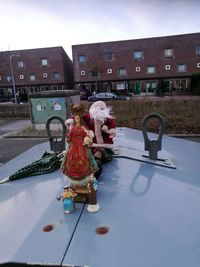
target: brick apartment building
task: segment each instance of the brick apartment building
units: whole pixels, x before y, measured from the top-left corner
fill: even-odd
[[[33,93],[34,92],[46,90],[59,90],[72,89],[74,84],[73,73],[73,66],[72,62],[62,47],[52,47],[48,48],[43,48],[23,50],[10,51],[0,52],[0,100],[9,100],[14,97],[13,80],[14,82],[16,94],[18,91],[22,100],[26,100],[29,92]]]
[[[154,94],[159,92],[160,89],[166,93],[186,93],[190,91],[190,78],[192,74],[200,71],[200,33],[194,33],[188,34],[131,40],[97,43],[74,45],[72,46],[75,84],[76,89],[85,90],[92,92],[96,90],[99,91],[132,92],[136,94]]]

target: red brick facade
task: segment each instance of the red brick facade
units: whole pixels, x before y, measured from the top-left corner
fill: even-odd
[[[0,52],[0,96],[5,98],[9,98],[13,97],[13,85],[12,78],[11,67],[12,65],[14,80],[17,93],[18,92],[23,96],[21,97],[26,97],[29,92],[44,90],[73,89],[73,67],[72,62],[62,47],[53,47],[49,48],[44,48],[12,51]]]
[[[81,89],[87,89],[90,91],[99,90],[117,91],[119,92],[123,90],[135,93],[156,93],[161,85],[164,84],[165,92],[172,93],[172,92],[183,93],[190,90],[190,77],[192,74],[200,71],[200,33],[188,34],[172,36],[149,38],[132,40],[76,45],[72,46],[74,69],[75,87]]]

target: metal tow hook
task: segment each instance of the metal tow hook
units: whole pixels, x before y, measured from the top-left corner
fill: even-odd
[[[158,150],[159,152],[162,148],[162,139],[164,128],[164,120],[162,116],[160,114],[156,113],[151,113],[146,116],[145,117],[142,122],[142,128],[144,140],[145,146],[145,151],[149,151],[149,159],[156,160],[158,160]],[[147,124],[150,119],[152,119],[153,118],[157,118],[159,121],[159,131],[157,140],[150,140],[147,133]]]
[[[61,117],[56,116],[52,116],[48,118],[46,124],[46,129],[50,143],[50,149],[55,152],[59,152],[60,153],[65,150],[65,146],[66,130],[67,132],[66,127],[64,121]],[[50,128],[50,124],[52,121],[53,120],[59,120],[61,122],[63,130],[62,131],[62,137],[60,137],[52,136],[52,134]]]

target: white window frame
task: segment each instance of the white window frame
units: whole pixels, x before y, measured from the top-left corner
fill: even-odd
[[[171,70],[171,65],[165,65],[165,70],[167,71]]]
[[[110,74],[112,73],[112,69],[107,69],[107,73]]]
[[[85,74],[85,70],[82,70],[81,72],[81,76],[85,76],[86,72]]]
[[[24,79],[24,75],[22,74],[18,76],[20,77],[19,78],[22,80]]]
[[[140,72],[141,70],[141,68],[140,67],[136,67],[135,70],[136,72]]]
[[[197,64],[197,68],[200,68],[200,62],[198,63]]]
[[[186,64],[178,64],[177,67],[177,71],[178,73],[182,73],[186,72]]]
[[[47,73],[43,73],[43,78],[47,78],[48,76],[48,74]]]
[[[48,66],[48,59],[46,58],[42,58],[41,61],[41,65],[44,66]]]
[[[147,73],[150,74],[155,74],[156,72],[156,68],[153,64],[152,66],[148,66],[147,69]]]

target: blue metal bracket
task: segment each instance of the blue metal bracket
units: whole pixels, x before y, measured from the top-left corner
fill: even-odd
[[[142,154],[142,151],[135,150],[131,148],[121,148],[121,147],[117,150],[119,151],[114,152],[113,158],[125,158],[133,160],[135,160],[143,162],[152,164],[175,169],[176,167],[176,165],[170,160],[166,158],[160,158],[156,160],[154,160],[150,159],[147,155]]]
[[[176,165],[168,158],[169,156],[168,154],[164,152],[162,153],[162,157],[157,157],[156,155],[156,159],[152,159],[152,157],[150,158],[149,156],[142,148],[143,143],[141,142],[138,143],[137,141],[133,139],[134,138],[127,133],[129,133],[128,129],[124,128],[118,128],[117,131],[117,140],[115,141],[115,145],[113,148],[113,157],[116,158],[125,158],[138,161],[152,164],[157,165],[164,167],[176,169]],[[163,128],[159,136],[159,143],[157,143],[156,148],[160,150],[161,148],[161,140],[163,133]],[[155,154],[155,147],[154,150],[151,154]],[[147,132],[144,134],[147,135]],[[157,156],[157,151],[156,154]]]

